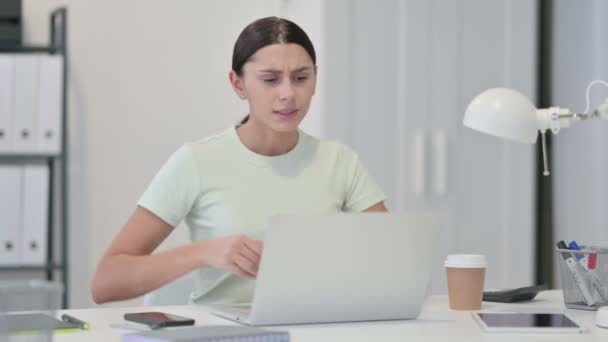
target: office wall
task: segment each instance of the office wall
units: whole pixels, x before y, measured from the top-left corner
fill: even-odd
[[[323,58],[321,35],[321,1],[236,0],[220,1],[183,0],[179,1],[143,0],[117,1],[23,0],[24,40],[30,43],[48,43],[48,12],[60,5],[68,5],[69,14],[69,68],[70,238],[70,302],[72,307],[88,307],[93,305],[88,289],[96,266],[105,249],[131,213],[137,200],[155,173],[171,153],[184,142],[214,134],[237,122],[247,111],[247,106],[234,95],[228,83],[228,74],[234,41],[245,25],[257,18],[270,15],[282,15],[294,20],[308,32],[318,51],[318,61],[321,66]],[[322,115],[320,106],[323,86],[320,79],[319,89],[303,129],[317,135],[322,133]],[[160,248],[167,248],[186,242],[188,237],[186,227],[179,227]],[[136,305],[142,303],[140,299],[110,305]]]
[[[326,100],[325,134],[344,141],[357,150],[371,173],[387,193],[389,209],[398,211],[431,210],[446,214],[447,222],[442,232],[430,290],[439,294],[447,291],[442,259],[449,253],[479,253],[487,256],[489,265],[486,277],[487,288],[500,288],[530,285],[534,280],[534,150],[532,145],[511,142],[474,131],[462,125],[464,113],[470,101],[481,91],[495,87],[512,87],[534,99],[536,76],[537,1],[481,0],[451,1],[433,0],[385,0],[380,7],[375,0],[335,0],[326,2],[326,18],[333,23],[327,30],[327,59],[329,66]]]
[[[608,122],[603,119],[577,123],[553,137],[553,171],[555,239],[576,240],[583,243],[608,246],[608,212],[605,207],[608,202],[608,176],[608,155],[605,150],[608,145]],[[590,81],[597,79],[608,81],[608,23],[605,18],[608,11],[608,2],[601,0],[592,0],[581,2],[573,2],[565,0],[555,0],[553,9],[552,70],[551,91],[552,105],[568,108],[581,112],[585,109],[585,92]],[[597,107],[608,95],[608,88],[598,85],[591,89],[591,109]]]

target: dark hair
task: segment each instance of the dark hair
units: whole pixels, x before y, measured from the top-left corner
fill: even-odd
[[[242,71],[243,67],[258,50],[269,45],[280,43],[286,44],[291,43],[297,44],[303,47],[307,52],[311,58],[314,64],[316,64],[316,54],[312,43],[306,33],[296,24],[286,19],[277,17],[265,17],[257,20],[249,24],[240,34],[234,46],[232,60],[232,69],[238,76],[242,76]],[[249,116],[247,116],[241,121],[240,126],[248,121]]]

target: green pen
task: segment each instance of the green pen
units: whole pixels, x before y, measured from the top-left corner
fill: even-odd
[[[88,330],[89,328],[89,324],[74,317],[67,314],[63,314],[61,317],[62,320],[69,323],[77,325],[80,329],[84,330]]]

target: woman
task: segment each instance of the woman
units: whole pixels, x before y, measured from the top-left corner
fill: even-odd
[[[299,130],[298,126],[305,116],[315,91],[317,68],[314,48],[306,33],[293,22],[275,17],[256,20],[245,28],[235,43],[229,80],[236,94],[249,103],[249,114],[240,124],[212,137],[184,145],[176,151],[158,173],[141,198],[131,217],[113,241],[100,262],[92,286],[92,296],[97,303],[133,298],[150,292],[194,270],[199,270],[197,289],[190,297],[196,303],[230,303],[251,301],[254,282],[263,248],[261,240],[267,219],[275,214],[296,213],[386,211],[383,193],[368,175],[360,161],[352,151],[339,143],[319,140]],[[154,250],[183,219],[189,227],[193,243],[152,255]]]

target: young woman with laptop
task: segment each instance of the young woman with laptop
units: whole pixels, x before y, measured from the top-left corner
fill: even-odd
[[[386,211],[384,204],[385,195],[368,174],[361,161],[351,149],[337,142],[317,139],[298,129],[308,110],[315,91],[318,70],[314,48],[306,33],[292,21],[275,17],[268,17],[253,22],[244,29],[235,43],[229,80],[237,96],[249,103],[249,113],[240,124],[214,136],[185,144],[174,153],[160,170],[138,202],[134,212],[109,246],[98,266],[92,285],[93,300],[98,303],[129,299],[145,294],[198,269],[197,287],[192,294],[183,293],[196,303],[230,303],[251,301],[256,276],[264,247],[262,241],[269,218],[279,214],[311,214],[345,212]],[[190,229],[191,243],[167,251],[152,253],[184,219]]]

